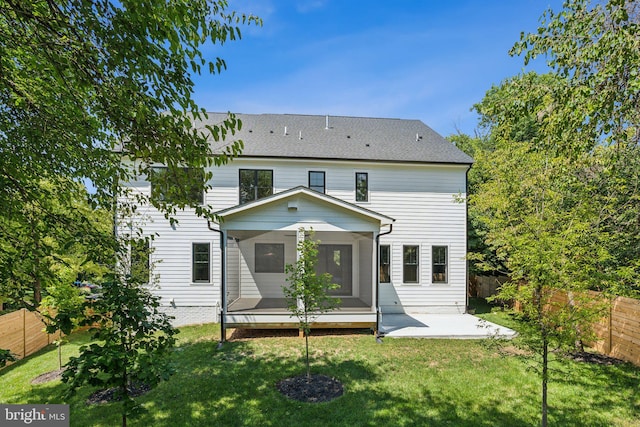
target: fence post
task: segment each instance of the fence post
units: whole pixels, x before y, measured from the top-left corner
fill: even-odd
[[[26,309],[23,308],[21,309],[22,313],[22,317],[23,323],[22,321],[23,342],[23,346],[22,359],[26,358]]]
[[[606,348],[606,354],[610,357],[613,346],[613,341],[612,343],[613,338],[612,329],[612,320],[614,305],[614,303],[617,298],[618,297],[613,297],[610,301],[609,307],[608,326],[608,344]]]

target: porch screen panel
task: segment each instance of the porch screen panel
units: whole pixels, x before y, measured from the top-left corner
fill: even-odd
[[[255,243],[255,273],[284,273],[284,244],[274,243]]]
[[[329,294],[339,296],[351,296],[353,287],[352,278],[353,273],[352,252],[352,245],[339,245],[321,244],[318,248],[318,263],[316,267],[316,273],[321,274],[328,273],[332,275],[332,283],[340,284],[340,288],[330,291]]]

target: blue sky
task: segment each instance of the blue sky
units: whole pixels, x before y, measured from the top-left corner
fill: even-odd
[[[545,71],[544,59],[539,60],[525,68],[522,57],[509,57],[508,50],[519,39],[520,31],[531,32],[538,28],[541,15],[549,6],[558,11],[563,3],[559,0],[306,0],[231,0],[230,9],[260,16],[264,21],[262,27],[244,27],[242,40],[210,48],[208,52],[226,59],[227,69],[219,75],[196,77],[195,100],[209,111],[231,111],[239,113],[281,113],[362,116],[419,119],[444,136],[461,131],[472,135],[477,126],[477,117],[470,107],[482,99],[486,91],[506,78],[527,70]]]

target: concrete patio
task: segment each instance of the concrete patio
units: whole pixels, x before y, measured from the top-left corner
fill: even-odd
[[[514,338],[518,333],[510,329],[481,319],[469,314],[383,314],[380,330],[381,335],[392,338],[435,338],[458,339],[480,339],[494,337],[509,339]]]

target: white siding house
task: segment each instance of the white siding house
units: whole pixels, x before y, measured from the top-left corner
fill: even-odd
[[[294,327],[298,322],[285,310],[282,287],[287,283],[283,265],[295,262],[297,239],[305,238],[298,230],[314,228],[316,238],[321,241],[319,270],[332,273],[335,282],[342,286],[335,292],[342,302],[340,308],[317,319],[317,326],[376,327],[380,313],[463,313],[466,309],[466,174],[473,160],[420,121],[410,120],[321,116],[264,114],[259,115],[239,114],[243,129],[235,136],[244,142],[243,154],[228,164],[212,169],[211,189],[204,198],[222,220],[211,224],[186,209],[178,214],[179,225],[174,226],[152,207],[140,207],[148,220],[142,225],[145,233],[154,234],[152,258],[159,286],[153,291],[161,297],[165,310],[175,316],[176,325],[222,320],[224,327]],[[150,183],[142,179],[128,184],[134,192],[150,193]],[[208,124],[220,122],[226,115],[210,114]]]

